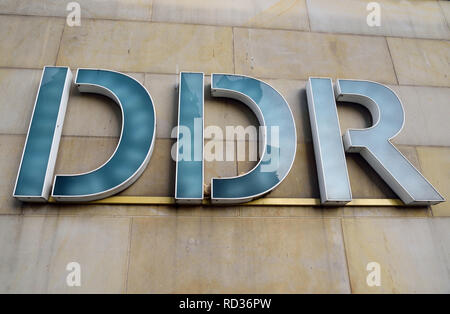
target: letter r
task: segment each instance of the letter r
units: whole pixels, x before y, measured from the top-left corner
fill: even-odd
[[[343,139],[346,152],[358,152],[383,179],[402,200],[405,204],[420,205],[436,204],[444,201],[444,199],[413,165],[401,154],[390,141],[402,130],[404,122],[404,112],[403,107],[399,99],[393,91],[384,85],[374,82],[354,80],[337,80],[335,90],[337,101],[349,101],[359,103],[367,108],[372,116],[373,126],[366,129],[347,129]]]

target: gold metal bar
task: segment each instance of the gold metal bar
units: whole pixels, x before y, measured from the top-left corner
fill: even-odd
[[[79,202],[86,205],[93,204],[127,205],[175,205],[176,203],[173,197],[134,196],[133,196],[114,196],[100,200],[88,202]],[[245,203],[237,205],[239,206],[321,206],[320,199],[314,198],[261,198]],[[400,199],[353,199],[352,201],[344,205],[339,205],[339,207],[349,206],[352,207],[358,206],[363,207],[390,207],[406,206]],[[203,200],[202,205],[211,205],[211,200]],[[50,203],[57,203],[52,197],[49,200]]]
[[[395,207],[402,206],[407,206],[399,199],[353,199],[352,201],[346,204],[346,206],[358,206],[362,207],[367,206],[380,206],[378,207],[389,206]]]
[[[256,199],[247,203],[246,203],[242,205],[257,206],[320,206],[320,200],[315,198],[259,198],[261,199]]]

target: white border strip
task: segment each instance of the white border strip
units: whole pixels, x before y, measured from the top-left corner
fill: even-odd
[[[183,204],[201,204],[204,198],[204,114],[205,116],[204,107],[204,101],[205,97],[204,90],[204,76],[205,78],[204,72],[191,72],[183,71],[179,73],[178,96],[178,109],[177,132],[175,172],[176,172],[175,177],[175,197],[176,203]],[[181,77],[182,73],[191,74],[189,73],[198,74],[202,74],[202,144],[202,182],[201,180],[202,186],[202,198],[179,198],[177,195],[178,170],[179,145],[180,130],[180,109],[181,103],[180,105],[181,97]],[[194,125],[194,131],[195,129],[195,123]],[[194,141],[195,144],[195,138]]]

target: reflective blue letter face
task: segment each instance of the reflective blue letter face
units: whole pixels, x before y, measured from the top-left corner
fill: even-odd
[[[351,201],[352,198],[345,157],[338,118],[332,83],[331,79],[327,78],[310,78],[307,84],[307,91],[308,105],[314,148],[317,170],[318,174],[321,200],[322,204],[344,204]]]
[[[177,150],[175,198],[178,203],[201,203],[203,199],[203,120],[204,98],[204,77],[203,73],[195,73],[181,72],[180,76],[179,97]]]
[[[17,178],[13,196],[23,201],[47,201],[50,192],[53,175],[63,124],[69,93],[72,76],[70,69],[66,67],[45,67],[42,74],[41,80],[27,137]]]
[[[266,127],[269,132],[264,132],[263,139],[263,152],[260,162],[250,172],[236,177],[224,178],[213,178],[211,184],[211,197],[213,202],[234,203],[245,202],[269,192],[282,182],[289,172],[295,157],[296,149],[296,132],[294,120],[289,106],[282,96],[271,86],[257,79],[238,75],[212,74],[212,95],[218,97],[227,97],[239,100],[248,106],[254,112],[262,126]],[[279,132],[271,132],[272,128]]]
[[[136,80],[126,75],[116,72],[104,70],[84,69],[78,69],[76,83],[80,92],[86,92],[102,94],[111,98],[120,106],[122,113],[122,125],[120,139],[115,151],[108,161],[97,169],[86,173],[74,175],[56,175],[52,195],[57,201],[89,201],[104,198],[117,193],[128,187],[141,175],[150,159],[154,142],[156,123],[156,117],[153,102],[147,90]]]
[[[336,84],[336,96],[339,101],[347,101],[359,103],[368,108],[372,116],[374,126],[367,129],[348,129],[344,136],[344,144],[347,152],[359,152],[402,200],[406,204],[413,204],[417,205],[428,204],[435,204],[445,200],[420,173],[389,141],[402,130],[404,119],[404,112],[401,102],[392,90],[381,84],[373,82],[352,80],[338,80]]]

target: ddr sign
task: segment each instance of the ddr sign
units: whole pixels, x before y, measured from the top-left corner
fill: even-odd
[[[50,195],[58,202],[91,201],[109,197],[125,189],[134,183],[144,171],[150,159],[155,142],[156,122],[154,103],[148,91],[136,80],[124,74],[112,71],[95,69],[78,69],[74,82],[79,91],[104,95],[115,101],[121,109],[122,123],[119,142],[112,156],[100,167],[91,171],[74,175],[53,175],[72,78],[69,67],[44,67],[24,148],[13,196],[22,201],[47,201]],[[356,80],[337,80],[334,86],[330,78],[310,78],[306,88],[320,192],[322,204],[344,204],[351,201],[352,197],[345,157],[345,152],[358,152],[405,203],[413,205],[435,204],[445,200],[422,175],[389,141],[402,130],[404,122],[404,112],[401,102],[394,92],[384,85],[375,82]],[[260,140],[261,146],[261,157],[257,165],[249,172],[235,177],[211,179],[211,201],[217,203],[242,203],[264,195],[278,186],[288,174],[295,158],[297,138],[295,124],[291,110],[285,99],[272,86],[257,79],[241,75],[227,74],[211,74],[211,94],[216,97],[227,97],[241,101],[253,111],[263,128],[276,128],[277,132],[262,132]],[[175,191],[175,198],[178,203],[201,203],[204,197],[204,173],[203,158],[204,73],[181,72],[179,84],[178,122]],[[373,125],[366,129],[348,129],[342,139],[337,113],[336,101],[351,101],[366,107],[372,115]],[[182,158],[186,147],[190,147],[189,152],[195,158]],[[194,136],[186,136],[187,131]]]

